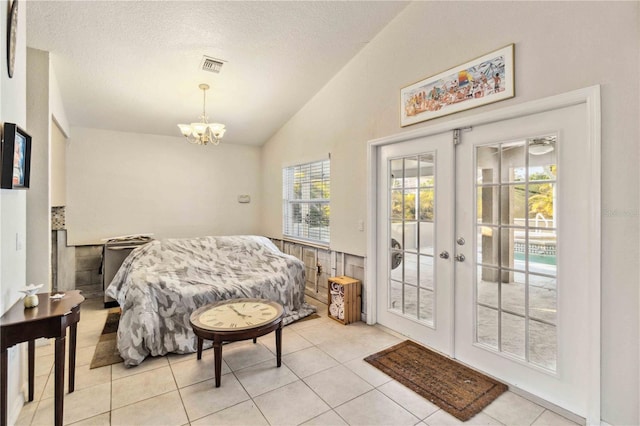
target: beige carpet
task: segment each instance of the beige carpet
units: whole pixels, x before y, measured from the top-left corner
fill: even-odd
[[[118,352],[117,347],[117,330],[121,312],[120,308],[112,308],[109,311],[105,324],[90,365],[90,369],[119,363],[123,361]]]
[[[462,421],[469,420],[509,388],[506,385],[448,358],[410,341],[406,341],[365,358],[369,363]]]

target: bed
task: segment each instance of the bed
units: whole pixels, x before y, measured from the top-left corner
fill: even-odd
[[[169,353],[188,353],[197,351],[196,338],[189,324],[189,316],[197,308],[216,301],[234,298],[264,298],[276,301],[283,305],[286,314],[283,320],[284,325],[312,314],[317,309],[304,300],[305,268],[303,263],[295,257],[284,254],[267,238],[258,236],[225,236],[182,239],[156,240],[134,250],[125,260],[107,289],[106,294],[118,302],[122,310],[117,336],[117,346],[126,366],[138,365],[148,356],[160,356]]]

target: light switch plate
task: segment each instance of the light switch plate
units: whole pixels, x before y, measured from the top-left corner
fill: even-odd
[[[250,199],[251,200],[249,195],[244,194],[238,196],[238,202],[241,203],[250,203]]]

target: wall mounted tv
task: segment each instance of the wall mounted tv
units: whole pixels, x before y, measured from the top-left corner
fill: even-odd
[[[31,143],[33,138],[14,123],[5,123],[3,127],[2,144],[2,151],[0,175],[0,187],[4,189],[24,189],[29,188],[30,176]]]

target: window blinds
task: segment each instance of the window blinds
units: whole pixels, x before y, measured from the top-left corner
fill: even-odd
[[[330,206],[330,160],[325,160],[283,168],[283,234],[293,238],[328,244],[329,240]]]

